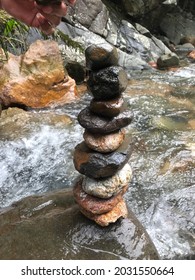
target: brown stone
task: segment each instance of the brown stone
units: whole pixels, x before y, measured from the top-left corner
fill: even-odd
[[[110,117],[110,118],[114,117],[118,115],[122,112],[123,108],[123,105],[124,101],[122,97],[121,97],[110,100],[104,101],[97,101],[94,99],[91,101],[89,109],[94,113],[100,116],[106,117]]]
[[[38,40],[31,45],[29,49],[24,55],[16,56],[9,54],[9,59],[0,70],[0,101],[3,105],[8,106],[15,104],[22,105],[26,107],[39,108],[60,106],[73,101],[77,100],[77,93],[75,81],[71,78],[68,75],[64,70],[62,58],[57,43],[53,41],[44,41]]]
[[[111,45],[107,43],[99,43],[101,44],[92,45],[87,48],[85,52],[86,62],[86,64],[87,68],[92,70],[92,71],[101,69],[110,66],[119,64],[118,63],[118,56],[117,49]]]
[[[124,130],[120,130],[116,132],[109,134],[105,135],[89,133],[91,132],[88,131],[86,129],[83,135],[86,145],[91,149],[101,153],[105,153],[112,152],[119,148],[120,145],[122,144],[125,137],[125,132]]]
[[[84,209],[80,207],[80,211],[88,218],[94,221],[99,225],[103,227],[107,226],[112,223],[114,223],[120,218],[125,218],[128,216],[128,212],[125,201],[122,198],[115,207],[110,211],[106,213],[98,215],[94,215],[90,213]]]
[[[123,190],[116,195],[112,197],[109,199],[103,199],[92,196],[84,192],[84,191],[82,188],[82,180],[79,180],[75,185],[73,189],[73,194],[76,202],[77,202],[79,206],[87,211],[91,214],[102,214],[106,213],[110,211],[117,205],[119,201],[121,201],[123,195],[127,190],[127,186],[123,188]]]
[[[188,55],[188,57],[194,61],[195,61],[195,50],[191,51]]]

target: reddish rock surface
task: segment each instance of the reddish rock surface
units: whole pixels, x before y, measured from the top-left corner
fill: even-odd
[[[9,59],[0,70],[0,100],[4,106],[9,106],[15,104],[17,104],[33,108],[56,107],[74,101],[77,97],[77,93],[75,81],[69,77],[63,66],[63,63],[57,43],[53,41],[44,41],[38,40],[30,46],[29,50],[24,55],[16,56],[9,54]]]
[[[110,211],[104,214],[96,215],[94,215],[90,213],[84,209],[80,207],[80,210],[85,216],[94,221],[99,225],[103,227],[107,226],[112,223],[115,223],[120,217],[125,218],[128,216],[128,212],[125,201],[122,198],[121,201]]]
[[[74,187],[73,192],[74,197],[79,206],[87,211],[92,214],[102,214],[106,213],[110,211],[117,205],[119,201],[121,201],[123,194],[126,192],[127,188],[128,187],[124,187],[122,191],[109,199],[103,199],[95,197],[85,193],[83,189],[82,188],[82,180],[81,180],[77,182]]]

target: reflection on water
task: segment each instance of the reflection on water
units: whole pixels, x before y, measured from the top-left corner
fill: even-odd
[[[135,149],[129,162],[133,169],[134,175],[133,180],[128,191],[125,195],[128,205],[136,215],[148,231],[162,258],[186,257],[192,253],[195,234],[192,230],[195,224],[194,206],[195,202],[195,160],[194,156],[195,144],[195,112],[194,108],[195,84],[195,66],[192,66],[168,75],[164,73],[139,73],[133,76],[124,95],[129,109],[133,111],[134,119],[131,125],[126,129],[128,133],[132,134],[135,140]],[[88,104],[90,96],[86,94],[79,103],[71,104],[55,110],[55,114],[65,114],[71,117],[73,124],[63,127],[50,124],[37,123],[36,128],[32,125],[30,133],[25,138],[22,134],[16,140],[5,138],[2,130],[0,137],[0,168],[1,172],[0,181],[0,206],[4,207],[21,198],[36,193],[42,193],[52,190],[72,186],[79,173],[73,169],[72,152],[77,143],[81,142],[83,130],[78,124],[76,118],[78,112]]]

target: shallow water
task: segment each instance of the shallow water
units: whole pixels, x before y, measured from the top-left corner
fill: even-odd
[[[162,258],[188,258],[195,254],[194,242],[195,236],[195,122],[195,66],[193,65],[172,73],[154,72],[133,73],[127,89],[124,94],[128,107],[134,113],[134,120],[125,130],[134,137],[135,148],[129,162],[132,167],[134,175],[128,191],[125,196],[128,205],[148,231]],[[80,102],[67,105],[62,108],[54,110],[55,114],[61,115],[66,114],[72,119],[72,124],[63,127],[58,125],[38,123],[30,125],[30,132],[26,135],[22,134],[14,140],[14,136],[9,138],[1,129],[0,142],[0,168],[1,172],[0,181],[0,204],[1,208],[9,205],[13,202],[32,194],[43,193],[54,190],[72,186],[79,173],[73,169],[72,154],[75,145],[82,141],[83,130],[78,124],[76,118],[78,112],[88,104],[91,97],[87,93]],[[45,114],[44,110],[38,113]]]

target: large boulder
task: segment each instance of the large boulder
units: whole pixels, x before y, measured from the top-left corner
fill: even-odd
[[[110,260],[115,259],[159,259],[158,254],[150,238],[133,213],[129,212],[128,218],[119,220],[114,224],[110,225],[106,228],[102,228],[82,215],[74,201],[73,195],[71,190],[66,189],[56,192],[39,196],[32,196],[15,203],[10,207],[6,209],[4,208],[0,213],[0,259],[9,260],[22,260],[37,259],[41,260],[45,259],[49,260],[72,259],[80,260],[85,259],[106,259]]]
[[[52,107],[63,105],[76,99],[77,95],[75,81],[69,77],[63,66],[63,63],[57,43],[53,41],[46,41],[38,40],[33,43],[25,54],[20,56],[15,56],[9,53],[9,59],[0,70],[0,101],[5,106],[9,106],[15,104],[26,107],[37,108]]]

